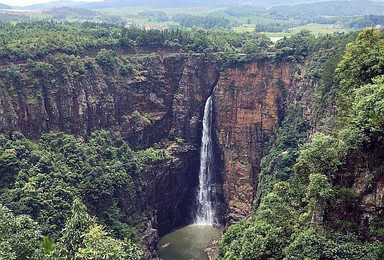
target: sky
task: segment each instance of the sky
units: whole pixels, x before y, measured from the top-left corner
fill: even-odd
[[[0,3],[13,6],[25,6],[40,3],[46,3],[56,1],[54,0],[0,0]],[[93,2],[99,1],[103,1],[101,0],[72,0],[75,1]]]

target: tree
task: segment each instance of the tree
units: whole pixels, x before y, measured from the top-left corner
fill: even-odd
[[[266,195],[262,203],[250,220],[243,220],[238,223],[229,227],[223,237],[223,239],[219,246],[219,260],[231,260],[242,259],[246,260],[261,259],[282,259],[283,256],[282,251],[289,243],[297,221],[298,215],[292,205],[293,196],[290,183],[285,182],[275,184],[273,192]]]
[[[323,218],[326,205],[326,202],[332,198],[333,194],[333,190],[332,185],[324,174],[318,174],[312,173],[309,177],[309,183],[307,187],[307,193],[306,195],[309,202],[309,209],[312,216],[311,223],[317,225],[321,225],[323,222]]]
[[[96,224],[91,226],[89,232],[83,234],[83,247],[79,249],[76,255],[77,259],[96,260],[100,259],[111,260],[137,260],[141,259],[141,252],[137,246],[133,244],[128,240],[118,240],[113,238],[106,232],[102,226]]]
[[[262,60],[267,58],[266,49],[267,51],[268,46],[272,43],[269,38],[262,36],[255,39],[253,39],[246,41],[243,45],[241,49],[241,51],[247,54],[248,54],[250,60]]]
[[[343,154],[341,152],[338,148],[338,144],[335,138],[321,133],[316,133],[312,138],[311,142],[304,145],[300,150],[299,163],[296,167],[296,170],[299,171],[298,167],[305,168],[307,167],[309,171],[307,174],[313,173],[317,174],[320,173],[330,177],[332,179],[339,167],[342,163],[341,159]]]
[[[5,147],[4,146],[4,150],[0,152],[0,188],[3,188],[8,186],[13,182],[16,177],[19,170],[19,161],[16,155],[16,150],[12,149],[5,149]]]
[[[284,260],[309,259],[333,259],[341,260],[345,259],[352,260],[377,260],[381,259],[379,253],[381,245],[375,242],[370,244],[363,244],[359,239],[352,235],[347,235],[335,232],[331,232],[324,234],[320,234],[313,228],[308,228],[299,231],[296,235],[293,242],[284,249]]]
[[[303,231],[299,233],[291,244],[284,249],[284,253],[285,255],[284,260],[308,259],[323,259],[323,254],[325,241],[324,237],[318,235],[316,231],[312,228]]]
[[[356,94],[351,111],[353,118],[349,124],[341,131],[340,136],[345,143],[351,148],[376,149],[384,144],[383,135],[384,137],[384,76],[373,79],[374,84],[370,84],[363,86],[356,90]]]
[[[373,29],[366,29],[360,33],[355,41],[348,44],[343,58],[336,70],[340,82],[341,92],[339,96],[339,101],[340,111],[343,117],[347,116],[354,98],[356,89],[366,84],[373,83],[373,78],[384,74],[384,39],[381,31]]]
[[[111,237],[107,231],[105,231],[105,227],[96,223],[97,219],[88,214],[86,207],[79,199],[75,199],[72,208],[72,217],[67,222],[55,251],[54,250],[53,255],[57,255],[60,259],[84,259],[91,260],[108,259],[119,260],[117,259],[138,260],[141,258],[141,250],[129,240],[119,240]]]
[[[97,62],[106,72],[111,73],[112,73],[117,66],[117,61],[116,54],[114,51],[105,49],[103,49],[99,51],[96,57],[96,60]]]
[[[96,224],[96,219],[88,214],[87,210],[84,204],[79,199],[75,199],[72,206],[72,215],[70,219],[66,223],[65,227],[62,232],[62,236],[59,241],[56,249],[54,254],[57,254],[60,259],[69,259],[67,260],[75,259],[79,249],[84,246],[83,241],[83,235],[89,232],[91,225]]]
[[[37,223],[32,220],[29,216],[23,215],[16,216],[6,207],[0,204],[0,260],[7,260],[11,259],[18,260],[38,260],[42,259],[42,252],[40,249],[39,244],[42,237],[40,229]]]

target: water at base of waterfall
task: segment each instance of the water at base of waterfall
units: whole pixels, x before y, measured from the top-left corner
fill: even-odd
[[[160,241],[158,246],[159,250],[158,250],[160,258],[164,260],[208,260],[208,256],[204,250],[208,247],[213,240],[220,237],[223,232],[219,229],[215,228],[211,225],[190,225],[179,229],[162,237]]]

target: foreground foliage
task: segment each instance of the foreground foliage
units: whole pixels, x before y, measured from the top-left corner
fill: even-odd
[[[364,191],[355,191],[351,185],[356,175],[364,171],[367,176],[365,188],[367,192],[372,189],[373,181],[379,179],[383,175],[384,133],[384,68],[381,61],[384,55],[381,49],[383,33],[368,28],[358,36],[357,40],[347,46],[346,52],[336,71],[333,89],[338,88],[332,94],[338,96],[334,101],[339,100],[350,106],[341,107],[338,116],[344,119],[347,114],[349,119],[341,124],[329,124],[335,126],[329,134],[319,133],[313,134],[309,142],[299,146],[300,142],[290,143],[282,142],[286,129],[279,132],[276,142],[284,149],[298,149],[297,157],[294,161],[294,167],[289,163],[284,166],[291,165],[291,170],[284,170],[283,182],[280,168],[271,169],[267,163],[271,158],[264,159],[263,171],[269,175],[263,175],[259,187],[264,192],[268,190],[251,218],[229,227],[219,246],[219,259],[364,259],[369,260],[384,259],[383,235],[384,216],[378,207],[374,213],[368,228],[360,225],[359,220],[352,214],[357,212],[357,205]],[[271,180],[276,180],[273,189],[268,188],[271,184]],[[337,117],[331,120],[339,121]]]
[[[33,142],[16,132],[8,136],[0,134],[0,239],[0,259],[41,259],[45,258],[72,259],[108,259],[140,259],[140,251],[134,242],[137,242],[137,230],[141,228],[142,211],[139,204],[125,205],[124,210],[119,207],[120,199],[138,201],[138,193],[142,188],[138,167],[144,167],[151,162],[168,157],[166,152],[153,149],[137,153],[133,152],[123,140],[115,139],[106,131],[92,133],[87,142],[78,141],[74,136],[58,133],[45,133],[38,142]]]

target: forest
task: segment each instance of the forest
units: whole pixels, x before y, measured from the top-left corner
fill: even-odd
[[[256,86],[238,87],[246,72],[257,81],[264,67],[271,68],[271,81],[278,86],[271,93],[263,89],[258,92],[276,103],[279,111],[269,117],[277,121],[277,127],[268,133],[257,119],[248,132],[257,131],[261,140],[248,140],[246,136],[238,137],[244,142],[261,142],[263,151],[259,165],[249,170],[255,178],[251,215],[234,221],[229,208],[223,211],[223,235],[216,242],[218,260],[284,259],[375,260],[384,259],[384,206],[382,189],[384,180],[384,32],[373,28],[356,31],[317,35],[305,30],[273,43],[269,37],[256,31],[278,32],[304,24],[315,17],[321,19],[316,12],[304,18],[303,9],[284,9],[284,16],[278,7],[271,9],[261,24],[255,24],[256,32],[236,32],[229,29],[241,23],[232,17],[243,18],[246,8],[231,8],[224,10],[230,17],[207,16],[202,17],[194,14],[174,14],[171,18],[182,26],[160,30],[121,26],[120,22],[78,21],[59,21],[70,16],[98,16],[95,10],[64,8],[47,12],[55,19],[31,21],[29,16],[1,14],[0,31],[0,259],[9,260],[38,259],[152,259],[146,251],[156,256],[159,237],[180,227],[174,220],[181,217],[178,211],[193,208],[177,198],[186,184],[197,186],[197,178],[183,179],[183,169],[193,175],[198,166],[189,167],[199,153],[205,100],[210,95],[215,96],[215,85],[223,89],[224,102],[228,96],[236,101],[213,108],[214,114],[223,106],[227,115],[231,115],[230,104],[238,105],[239,121],[253,121],[240,113],[254,109],[248,99],[237,98],[239,93]],[[382,15],[370,15],[370,6],[366,6],[367,14],[343,20],[355,29],[382,23]],[[226,137],[219,136],[219,125],[213,127],[215,146],[221,153],[216,160],[229,160],[225,153],[233,143],[221,147],[219,141],[235,133],[229,131]],[[38,131],[26,121],[44,116],[44,131]],[[160,12],[141,12],[138,16],[167,20],[167,14]],[[273,112],[261,102],[256,106],[265,110],[252,112],[255,117]],[[292,77],[286,87],[272,69]],[[247,165],[244,159],[232,157],[227,165]],[[155,246],[148,242],[148,230],[154,233]],[[225,193],[220,194],[221,203],[227,207],[229,203]],[[267,81],[260,85],[266,89],[273,84]],[[102,100],[97,104],[97,92],[101,92]],[[103,111],[111,109],[111,113],[104,117]],[[218,175],[225,181],[224,172]],[[207,83],[209,75],[214,83]],[[71,105],[64,96],[70,96]],[[295,102],[288,102],[295,95]],[[231,78],[233,70],[237,76]],[[163,219],[166,224],[156,222]]]
[[[15,132],[10,135],[1,134],[1,213],[0,217],[1,243],[0,259],[102,259],[103,255],[108,255],[110,259],[140,259],[140,250],[136,243],[138,238],[137,233],[140,227],[141,212],[136,212],[133,206],[124,213],[118,206],[119,202],[115,194],[120,191],[136,198],[142,187],[139,174],[142,161],[147,163],[167,155],[156,151],[134,153],[123,140],[112,139],[107,131],[94,133],[86,143],[80,142],[73,136],[60,133],[48,133],[36,141],[27,140],[21,133]],[[124,214],[129,216],[129,224],[121,221]],[[92,215],[87,211],[92,209]]]

